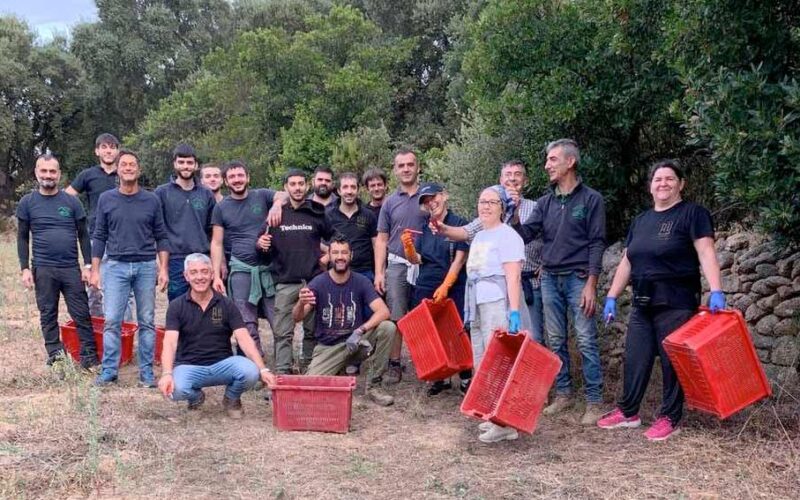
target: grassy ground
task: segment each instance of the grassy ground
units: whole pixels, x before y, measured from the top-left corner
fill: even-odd
[[[781,397],[757,404],[724,422],[689,411],[680,436],[663,443],[647,443],[640,430],[608,431],[578,426],[579,408],[559,419],[542,418],[535,433],[512,442],[488,446],[477,442],[476,423],[458,413],[460,399],[455,393],[428,399],[421,383],[409,379],[393,391],[398,401],[392,408],[377,408],[358,395],[354,400],[351,432],[345,435],[279,432],[271,427],[272,410],[256,391],[244,395],[245,419],[234,422],[226,419],[220,404],[221,390],[212,390],[202,411],[189,413],[182,404],[167,403],[156,391],[136,388],[136,368],[124,367],[118,387],[100,390],[90,387],[90,378],[69,368],[62,381],[47,370],[33,294],[21,288],[13,243],[6,239],[0,246],[0,498],[76,497],[158,497],[389,498],[800,498],[800,419],[797,387],[775,388]],[[656,376],[642,413],[646,423],[652,420],[659,396]],[[606,374],[608,402],[619,389],[619,373]],[[163,320],[163,301],[160,297],[158,322]]]

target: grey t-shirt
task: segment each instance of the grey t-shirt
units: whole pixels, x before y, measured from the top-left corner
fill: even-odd
[[[155,192],[161,203],[164,216],[164,221],[168,236],[170,258],[182,258],[193,253],[199,253],[208,254],[210,249],[211,216],[216,203],[212,192],[198,183],[190,190],[185,190],[175,182],[171,181],[158,187]]]
[[[501,224],[495,228],[478,232],[471,244],[468,260],[466,265],[468,278],[470,280],[493,276],[505,276],[504,263],[525,261],[524,244],[522,239],[515,230],[505,224]],[[500,287],[490,280],[478,280],[476,287],[476,297],[479,304],[505,299],[505,295]]]
[[[212,216],[212,225],[222,227],[231,245],[231,256],[251,266],[259,263],[256,241],[260,235],[259,232],[267,217],[267,213],[272,206],[275,192],[269,189],[250,189],[245,199],[234,199],[228,196],[215,206]]]
[[[426,214],[420,210],[418,190],[411,196],[399,189],[388,197],[382,206],[378,220],[378,233],[388,233],[389,237],[388,246],[389,253],[404,257],[403,245],[400,238],[404,229],[411,229],[421,231],[426,222]]]
[[[55,195],[47,196],[35,191],[24,196],[18,204],[16,215],[18,219],[27,221],[30,226],[30,232],[32,236],[33,267],[70,267],[78,265],[77,227],[80,221],[86,218],[83,207],[77,199],[60,190]]]

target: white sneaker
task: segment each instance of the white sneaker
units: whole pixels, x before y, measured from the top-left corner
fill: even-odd
[[[483,421],[485,422],[481,422],[478,426],[479,431],[482,433],[491,430],[494,425],[492,422],[488,421]]]
[[[493,443],[505,440],[516,440],[519,436],[517,431],[510,427],[502,427],[492,423],[492,428],[480,435],[478,438],[482,443]]]

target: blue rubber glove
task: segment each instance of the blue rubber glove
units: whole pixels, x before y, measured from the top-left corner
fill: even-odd
[[[710,294],[709,303],[709,307],[712,313],[715,313],[726,308],[726,301],[725,296],[723,291],[719,290],[713,290]]]
[[[520,314],[518,310],[511,310],[508,315],[509,325],[508,330],[509,334],[516,334],[520,331],[521,321]]]
[[[603,314],[603,318],[606,325],[607,325],[616,318],[616,303],[617,299],[614,297],[607,297],[605,303]]]

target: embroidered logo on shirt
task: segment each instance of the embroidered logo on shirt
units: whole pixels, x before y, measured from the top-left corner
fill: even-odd
[[[583,220],[586,218],[588,210],[585,205],[579,204],[572,208],[572,218],[579,220]]]
[[[256,203],[252,203],[254,204],[250,204],[250,209],[252,213],[258,215],[263,214],[263,208],[260,204]]]
[[[211,315],[211,319],[212,323],[216,326],[222,325],[223,319],[222,307],[217,305],[212,308]]]
[[[206,208],[207,204],[205,200],[201,198],[197,197],[194,197],[190,199],[190,203],[193,209],[198,210],[203,210]]]
[[[57,211],[59,215],[66,218],[67,217],[72,217],[73,213],[72,209],[69,209],[71,208],[64,206],[60,206],[62,207],[58,207]]]
[[[662,240],[666,240],[670,238],[672,230],[674,223],[673,221],[666,221],[661,223],[657,237]]]

